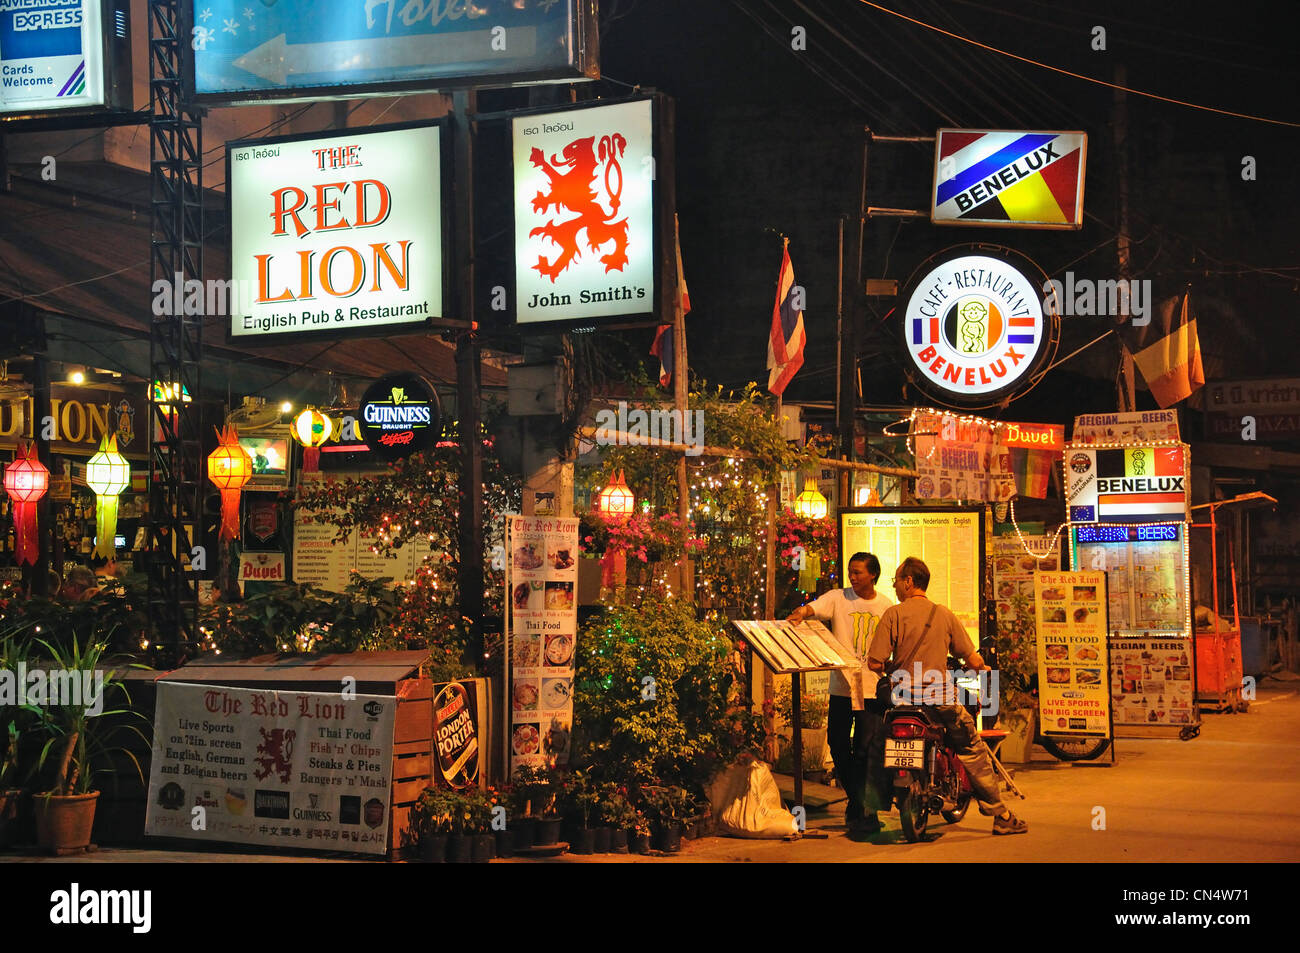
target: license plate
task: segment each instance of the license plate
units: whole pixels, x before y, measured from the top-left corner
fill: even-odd
[[[884,766],[896,768],[919,768],[923,766],[924,750],[924,739],[901,740],[897,739],[885,739]]]

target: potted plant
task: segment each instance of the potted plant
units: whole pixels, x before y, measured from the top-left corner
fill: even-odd
[[[427,862],[446,863],[448,841],[451,825],[451,812],[453,808],[444,789],[430,787],[423,791],[420,798],[411,810],[409,828],[414,838],[421,859]]]
[[[997,672],[999,697],[998,726],[1009,733],[999,749],[999,760],[1011,763],[1028,762],[1036,728],[1037,702],[1032,692],[1037,673],[1035,606],[1033,600],[1025,596],[1018,595],[1011,598],[1013,617],[999,621],[993,640],[992,665]]]
[[[622,854],[628,853],[630,836],[634,833],[637,821],[637,812],[632,806],[627,796],[627,789],[615,783],[609,782],[602,786],[598,813],[601,826],[609,830],[609,851]]]
[[[36,770],[43,771],[51,761],[55,768],[51,790],[37,795],[34,802],[38,845],[61,855],[83,851],[89,845],[99,791],[94,784],[97,773],[110,771],[114,754],[123,753],[134,766],[143,786],[145,778],[138,759],[128,750],[111,746],[110,738],[116,727],[133,732],[147,745],[148,741],[135,724],[114,725],[106,719],[120,717],[144,720],[129,709],[104,710],[105,695],[118,690],[129,704],[127,688],[114,669],[102,674],[100,667],[108,642],[88,640],[84,649],[74,635],[66,651],[42,639],[35,640],[49,653],[56,671],[52,672],[65,687],[74,682],[82,691],[71,691],[61,704],[23,706],[39,718],[39,729],[49,735],[40,753]]]
[[[825,772],[827,708],[823,698],[811,692],[801,690],[801,726],[802,764],[805,780],[824,781]],[[788,684],[779,684],[774,701],[775,711],[787,725],[792,726],[793,714],[791,700],[792,691]],[[787,766],[793,771],[793,744],[791,744],[778,767]]]
[[[563,812],[569,821],[573,833],[571,851],[576,854],[591,854],[595,852],[595,841],[596,833],[593,821],[597,818],[600,798],[599,786],[586,771],[578,770],[573,772],[563,784]]]
[[[525,766],[519,769],[516,775],[515,786],[524,805],[524,815],[533,819],[534,845],[540,847],[556,845],[559,841],[562,819],[556,808],[558,789],[557,776],[552,768]]]
[[[668,785],[644,788],[648,807],[656,821],[656,847],[667,853],[680,851],[683,829],[683,820],[690,815],[693,808],[693,801],[688,791],[679,786]]]
[[[15,700],[15,704],[0,706],[0,850],[6,847],[15,841],[15,831],[18,826],[18,811],[24,792],[22,788],[24,772],[20,764],[19,751],[24,726],[30,721],[30,716],[19,707]],[[26,659],[25,647],[15,639],[7,638],[0,645],[0,672],[17,672]]]
[[[508,858],[514,856],[516,845],[515,841],[516,833],[512,828],[518,820],[507,811],[505,827],[498,827],[495,822],[497,808],[506,809],[506,804],[512,804],[512,788],[508,785],[500,789],[490,785],[484,793],[488,800],[489,825],[495,840],[495,853],[497,857]]]
[[[496,838],[491,828],[492,820],[492,804],[486,792],[476,787],[471,787],[462,793],[465,805],[466,821],[466,836],[470,840],[471,852],[471,862],[476,863],[489,863],[496,855]]]
[[[634,810],[634,818],[633,825],[628,829],[629,847],[632,853],[641,854],[650,853],[652,840],[652,825],[650,820],[642,810]]]

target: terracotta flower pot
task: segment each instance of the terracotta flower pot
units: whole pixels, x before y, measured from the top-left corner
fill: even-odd
[[[87,794],[68,796],[39,795],[34,798],[38,847],[52,851],[59,856],[83,852],[89,845],[99,791]]]

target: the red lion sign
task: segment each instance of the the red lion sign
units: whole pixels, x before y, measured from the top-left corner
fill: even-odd
[[[594,254],[613,242],[613,249],[600,257],[606,272],[623,269],[627,263],[628,225],[626,217],[616,221],[621,204],[623,177],[620,161],[628,143],[623,135],[616,133],[601,137],[597,156],[595,136],[573,140],[562,149],[563,158],[553,155],[548,163],[543,150],[533,147],[529,161],[549,178],[550,192],[537,192],[532,204],[534,212],[543,213],[552,208],[558,213],[562,208],[574,214],[572,218],[558,222],[553,219],[529,232],[529,238],[543,236],[560,248],[560,254],[552,260],[540,255],[534,269],[554,283],[557,277],[582,255],[578,245],[579,233],[585,230],[587,248]],[[599,201],[595,187],[598,177],[602,179],[609,210]]]

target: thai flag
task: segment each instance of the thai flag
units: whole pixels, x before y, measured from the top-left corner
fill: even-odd
[[[674,335],[673,326],[666,324],[658,327],[654,341],[650,350],[650,354],[658,357],[660,362],[659,383],[664,387],[668,387],[671,381],[674,368],[674,354],[673,349]]]
[[[784,248],[768,345],[769,391],[781,397],[790,380],[802,365],[805,337],[802,307],[796,308],[795,303],[802,305],[802,288],[797,298],[793,291],[795,286],[792,265],[788,254],[788,242]]]
[[[658,327],[651,349],[650,354],[660,358],[660,368],[659,383],[665,388],[669,386],[674,372],[674,334],[672,325],[666,324]],[[679,234],[676,215],[674,221],[676,239],[676,261],[681,308],[683,316],[689,313],[691,309],[688,289],[684,275]]]

